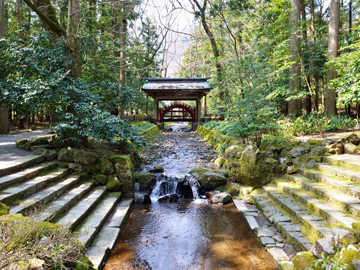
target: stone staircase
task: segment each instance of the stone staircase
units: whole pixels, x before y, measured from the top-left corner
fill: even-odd
[[[360,221],[360,156],[348,154],[333,156],[326,156],[322,158],[322,163],[316,163],[313,169],[301,168],[297,174],[286,175],[282,178],[276,179],[272,185],[265,186],[258,194],[252,194],[253,199],[258,207],[265,215],[277,228],[286,239],[299,251],[308,251],[317,239],[331,237],[336,234],[339,227],[352,232],[352,224]]]
[[[27,215],[35,212],[40,221],[47,221],[65,226],[77,234],[79,241],[84,244],[87,249],[87,255],[94,265],[94,269],[101,269],[108,251],[112,249],[133,199],[120,201],[120,194],[115,192],[108,192],[105,186],[95,186],[91,181],[81,181],[79,175],[71,174],[68,169],[59,168],[57,162],[44,162],[44,157],[40,155],[31,155],[14,161],[0,163],[0,201],[10,207],[10,214],[20,214]]]

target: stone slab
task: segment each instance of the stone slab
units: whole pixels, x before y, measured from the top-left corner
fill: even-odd
[[[255,228],[259,228],[259,226],[257,222],[253,216],[247,216],[245,217],[251,229],[254,230]]]
[[[92,189],[93,185],[93,183],[92,182],[88,182],[83,184],[76,188],[70,190],[68,193],[64,194],[57,199],[52,202],[45,208],[40,217],[40,220],[45,221],[50,221],[57,218],[59,216],[73,205],[88,192]]]
[[[257,212],[257,209],[255,208],[248,208],[244,202],[238,199],[233,199],[233,201],[237,209],[241,212]]]
[[[267,227],[260,227],[257,231],[257,236],[260,237],[273,237],[275,234],[275,232],[269,228]]]
[[[130,200],[125,200],[120,202],[116,207],[113,214],[110,216],[105,225],[111,227],[121,227],[124,222],[126,218],[126,216],[130,208],[133,199],[128,199]]]
[[[97,204],[100,199],[106,194],[106,189],[103,187],[98,187],[93,191],[85,198],[83,199],[78,203],[63,217],[57,222],[56,223],[66,227],[70,229],[73,229],[85,219],[91,211]]]
[[[275,245],[275,242],[273,238],[269,237],[260,237],[260,240],[263,246],[270,244],[271,245]]]
[[[102,263],[106,255],[107,251],[112,249],[114,245],[120,230],[119,228],[109,227],[104,226],[101,230],[90,247],[86,252],[86,256],[88,256],[90,260],[93,264],[94,265],[94,269],[99,269],[102,267]]]
[[[279,213],[277,214],[276,214],[272,216],[269,218],[271,222],[275,223],[282,222],[289,222],[291,221],[290,217],[287,216],[282,214],[283,213]]]
[[[279,248],[271,248],[267,250],[272,256],[276,261],[288,261],[289,259],[287,255],[284,251],[283,249]]]
[[[44,161],[45,157],[41,155],[30,155],[18,159],[13,161],[1,161],[0,164],[0,176],[8,175],[12,173],[36,164],[41,162]]]

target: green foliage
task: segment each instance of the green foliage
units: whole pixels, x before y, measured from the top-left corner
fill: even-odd
[[[319,130],[316,113],[312,111],[312,113],[304,115],[295,119],[293,118],[287,118],[278,122],[284,132],[288,132],[291,135],[298,135],[309,134],[319,132]],[[355,120],[347,116],[328,116],[321,114],[320,119],[323,130],[327,131],[331,131],[343,129],[347,129],[355,126]]]
[[[322,252],[321,256],[322,257],[315,261],[315,266],[319,266],[318,265],[323,269],[340,270],[347,269],[347,264],[341,262],[343,258],[340,258],[338,262],[335,258],[331,258],[330,256],[326,257],[325,256],[324,252]]]
[[[140,132],[145,130],[154,126],[155,125],[149,122],[143,121],[138,121],[136,122],[131,122],[131,126],[137,131]]]

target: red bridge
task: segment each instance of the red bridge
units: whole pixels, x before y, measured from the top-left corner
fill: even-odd
[[[176,103],[169,106],[167,106],[163,109],[159,109],[159,114],[158,116],[159,122],[190,122],[196,122],[196,108],[193,108],[186,104],[180,103]]]

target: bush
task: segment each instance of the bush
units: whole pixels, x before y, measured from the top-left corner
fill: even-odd
[[[307,134],[316,133],[320,131],[319,129],[317,117],[315,112],[301,116],[295,119],[291,118],[287,118],[278,122],[282,128],[284,132],[286,132],[290,135],[302,135]],[[356,121],[348,116],[327,116],[321,113],[320,117],[320,121],[322,126],[323,131],[330,131],[347,129],[356,126]]]
[[[37,221],[35,217],[25,217],[20,214],[8,214],[0,217],[0,269],[20,267],[15,269],[30,269],[31,262],[40,261],[45,269],[53,268],[56,269],[69,269],[69,265],[76,263],[84,265],[82,269],[87,269],[90,263],[84,255],[85,251],[84,247],[69,230],[57,225],[47,222],[43,222]]]

